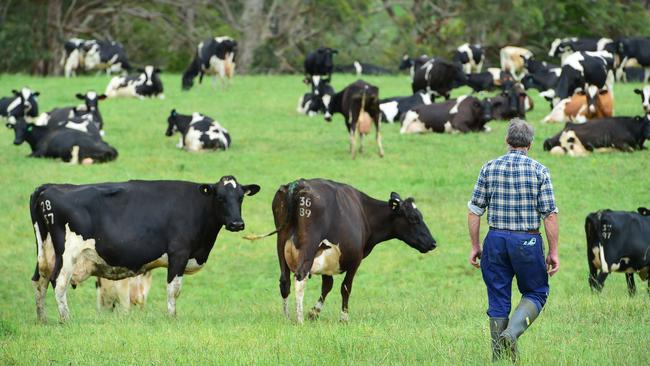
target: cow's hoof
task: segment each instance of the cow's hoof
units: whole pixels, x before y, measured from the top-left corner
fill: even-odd
[[[317,308],[313,308],[309,311],[308,316],[309,320],[316,320],[319,318],[320,310],[316,309]]]
[[[346,312],[342,312],[340,316],[340,322],[346,324],[349,322],[349,314]]]

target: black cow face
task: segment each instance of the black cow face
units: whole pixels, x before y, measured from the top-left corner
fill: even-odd
[[[18,145],[22,144],[26,139],[29,132],[31,132],[34,127],[33,123],[27,123],[23,117],[16,118],[16,123],[11,126],[8,123],[7,127],[10,127],[14,129],[15,137],[13,144]]]
[[[243,230],[245,226],[241,214],[241,206],[245,195],[251,196],[256,194],[260,190],[260,186],[255,184],[247,185],[240,185],[233,176],[224,176],[215,185],[201,185],[200,188],[203,194],[214,197],[217,205],[217,209],[227,230],[235,232]]]
[[[405,70],[413,66],[414,62],[410,57],[408,54],[404,54],[399,65],[399,70]]]
[[[104,94],[99,95],[94,91],[89,91],[85,94],[77,93],[76,98],[84,101],[88,112],[92,112],[97,111],[98,107],[98,101],[106,99],[106,95]]]
[[[492,104],[489,99],[485,99],[481,101],[478,107],[479,107],[481,111],[481,119],[483,122],[487,122],[493,119],[492,114]]]
[[[430,251],[436,248],[436,243],[424,221],[421,213],[416,207],[413,199],[409,198],[404,201],[402,201],[398,193],[392,192],[388,202],[395,216],[394,226],[397,238],[405,242],[412,247],[423,253]]]
[[[637,94],[641,96],[642,104],[645,113],[648,114],[650,113],[650,86],[646,86],[642,89],[644,90],[639,89],[635,89],[634,92]]]
[[[506,98],[508,106],[506,110],[509,115],[514,115],[518,113],[518,94],[515,88],[513,83],[507,82],[502,85],[503,89],[501,95]]]
[[[170,114],[168,118],[168,127],[165,133],[165,135],[169,137],[173,135],[178,129],[176,123],[176,119],[178,115],[177,110],[173,109]]]
[[[143,84],[149,86],[151,86],[155,84],[153,83],[160,84],[159,73],[161,73],[161,69],[159,69],[149,65],[144,68],[138,68],[137,71],[142,73],[141,78],[144,77],[144,80]]]
[[[28,88],[24,88],[20,91],[15,90],[11,90],[14,95],[19,101],[15,107],[10,111],[8,111],[10,116],[19,117],[26,117],[24,116],[37,117],[38,115],[38,107],[37,98],[40,94],[40,92],[34,92]]]
[[[533,76],[530,74],[526,74],[521,80],[521,82],[523,86],[526,90],[531,89],[536,87],[536,85]]]

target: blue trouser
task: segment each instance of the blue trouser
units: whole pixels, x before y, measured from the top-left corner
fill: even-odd
[[[487,288],[489,306],[487,311],[488,317],[501,318],[508,318],[511,308],[511,292],[513,276],[516,276],[518,288],[522,296],[534,302],[540,312],[543,307],[549,292],[548,276],[545,261],[541,234],[531,234],[520,232],[490,229],[484,240],[482,256],[480,262],[483,278]]]

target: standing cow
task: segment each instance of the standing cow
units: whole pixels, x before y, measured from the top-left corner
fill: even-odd
[[[476,44],[470,45],[469,43],[465,43],[457,48],[452,60],[454,62],[460,63],[462,66],[464,74],[479,73],[481,72],[483,63],[485,58],[484,51],[480,44]]]
[[[500,51],[500,65],[502,70],[511,73],[515,80],[519,81],[525,74],[524,59],[528,59],[533,57],[533,52],[525,48],[513,46],[505,46]]]
[[[183,275],[196,273],[204,266],[222,227],[234,232],[244,230],[244,222],[241,216],[241,207],[244,196],[257,194],[259,185],[241,185],[233,176],[224,176],[213,185],[179,181],[136,181],[82,185],[60,184],[48,184],[38,187],[31,196],[29,205],[38,253],[35,271],[32,279],[36,294],[36,307],[39,320],[46,321],[44,300],[49,281],[53,286],[61,322],[69,319],[66,291],[69,285],[78,285],[91,275],[116,280],[135,276],[158,267],[167,267],[167,307],[169,315],[176,316],[176,300],[180,293]]]
[[[549,52],[549,57],[560,57],[563,64],[568,56],[575,52],[584,51],[606,51],[613,53],[616,47],[615,42],[609,38],[584,38],[570,37],[561,39],[557,38],[552,43]]]
[[[339,51],[328,47],[322,47],[308,54],[304,60],[305,82],[317,90],[322,79],[322,81],[330,82],[334,66],[333,57]]]
[[[413,80],[414,74],[415,76],[415,71],[422,67],[426,63],[432,59],[427,54],[423,54],[413,59],[407,54],[404,54],[398,68],[400,70],[404,70],[409,69],[410,75]]]
[[[618,73],[621,74],[626,66],[633,66],[628,64],[630,60],[636,60],[636,63],[645,70],[643,82],[647,83],[650,77],[650,38],[624,38],[617,41],[617,52],[621,60]]]
[[[182,76],[182,90],[188,90],[192,88],[194,78],[199,74],[199,83],[202,83],[204,74],[212,75],[213,86],[216,85],[216,76],[219,75],[222,82],[222,86],[226,86],[226,80],[231,81],[235,71],[235,59],[237,51],[237,43],[232,37],[222,36],[207,39],[199,43],[194,58]]]
[[[431,95],[432,101],[435,101],[435,97],[441,96],[448,100],[450,97],[450,91],[454,88],[460,85],[465,85],[467,81],[467,77],[459,64],[446,61],[438,58],[439,59],[431,59],[415,71],[412,82],[412,91],[414,94],[418,92],[425,92]]]
[[[124,48],[121,43],[110,41],[102,41],[90,40],[83,43],[84,54],[83,57],[83,63],[85,70],[105,70],[108,76],[112,73],[119,73],[123,71],[130,71],[131,67],[128,61]]]
[[[76,75],[77,69],[83,69],[85,52],[84,47],[86,40],[79,38],[73,38],[68,40],[64,43],[64,47],[63,56],[60,63],[64,70],[65,77],[69,78]]]

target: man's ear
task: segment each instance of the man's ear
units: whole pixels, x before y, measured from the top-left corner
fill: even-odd
[[[199,186],[199,189],[201,193],[207,196],[211,195],[214,193],[214,189],[211,185],[205,184],[203,184]]]
[[[243,185],[242,188],[244,190],[244,194],[248,196],[252,196],[259,192],[261,188],[259,185],[253,184],[249,184],[251,185]]]
[[[81,100],[85,100],[85,95],[80,93],[77,93],[76,96],[76,98]]]
[[[390,207],[393,211],[398,211],[402,202],[401,198],[399,194],[395,192],[391,192],[390,198],[388,202]]]

